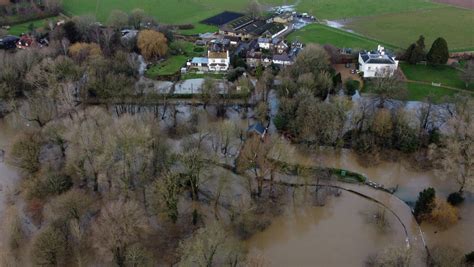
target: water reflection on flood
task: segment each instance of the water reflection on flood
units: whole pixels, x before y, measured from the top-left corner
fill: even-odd
[[[363,266],[368,255],[386,248],[405,245],[405,235],[401,225],[392,214],[386,211],[385,215],[391,227],[384,233],[372,223],[367,222],[368,215],[381,208],[377,204],[348,192],[343,192],[341,196],[331,198],[324,207],[310,207],[290,208],[285,215],[275,219],[267,230],[252,237],[248,242],[251,253],[262,255],[269,266]]]
[[[341,238],[337,229],[333,229],[328,225],[336,225],[358,222],[357,216],[352,216],[345,217],[337,214],[341,212],[347,214],[361,208],[365,203],[354,199],[351,203],[341,204],[324,208],[328,211],[312,211],[313,216],[323,216],[322,223],[306,217],[296,219],[292,217],[283,217],[276,221],[275,227],[256,237],[270,240],[266,242],[253,240],[251,244],[265,250],[265,254],[270,254],[285,263],[292,262],[289,260],[285,262],[284,256],[288,256],[291,260],[306,259],[299,263],[304,266],[310,265],[309,259],[315,260],[315,254],[319,257],[316,265],[319,266],[321,261],[326,264],[325,258],[339,260],[340,265],[336,264],[330,266],[358,266],[349,264],[352,260],[361,262],[360,255],[350,254],[352,250],[339,259],[332,255],[346,245],[357,251],[364,247],[369,248],[364,252],[370,252],[381,236],[374,237],[368,234],[356,243],[351,240],[358,240],[357,231],[348,233],[347,240],[342,239],[336,244],[325,239],[337,237]],[[352,151],[344,149],[336,150],[329,148],[318,151],[302,149],[290,146],[285,151],[287,152],[285,160],[293,163],[317,165],[346,169],[364,174],[370,179],[389,187],[399,187],[395,195],[411,205],[416,201],[419,192],[428,187],[435,187],[438,197],[445,199],[449,194],[458,190],[458,185],[452,180],[438,178],[433,171],[421,171],[413,170],[405,159],[395,162],[383,162],[374,166],[366,167],[359,163],[364,161]],[[461,218],[457,224],[446,230],[439,229],[427,223],[421,225],[427,243],[430,248],[438,244],[448,245],[456,247],[467,253],[474,250],[474,198],[472,193],[466,193],[466,202],[459,207]],[[294,219],[300,224],[316,224],[316,226],[307,226],[312,230],[298,239],[290,238],[288,242],[279,240],[275,236],[280,236],[279,232],[287,232],[296,233]],[[323,254],[307,248],[316,244],[318,249],[324,244]],[[336,214],[328,219],[324,219],[324,215],[330,212]],[[275,244],[270,241],[271,236],[274,236]],[[283,224],[282,221],[288,221],[292,223]],[[300,255],[297,259],[291,255]],[[320,233],[327,231],[332,234]],[[285,234],[286,238],[292,234]],[[283,248],[288,251],[279,251]],[[351,204],[351,209],[346,208]],[[282,259],[278,257],[283,254]]]

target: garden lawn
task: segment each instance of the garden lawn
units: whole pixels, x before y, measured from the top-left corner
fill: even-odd
[[[23,23],[14,25],[13,24],[9,30],[8,29],[9,34],[18,36],[24,33],[26,33],[30,32],[30,25],[33,24],[33,28],[36,29],[47,26],[48,21],[56,21],[58,17],[51,17],[49,18],[42,19],[30,21]]]
[[[424,35],[427,49],[428,51],[432,43],[437,37],[442,37],[446,39],[448,44],[448,48],[452,51],[472,50],[474,47],[474,10],[469,10],[452,7],[445,7],[434,9],[400,13],[358,18],[351,20],[345,27],[363,35],[405,48],[418,39],[419,35]]]
[[[184,66],[187,61],[188,57],[184,55],[175,55],[177,56],[172,56],[167,59],[164,61],[154,65],[148,69],[145,73],[147,77],[151,78],[155,78],[158,76],[163,76],[172,75],[180,71],[180,68]]]
[[[291,33],[287,38],[291,41],[299,40],[304,43],[318,43],[322,45],[326,44],[330,44],[340,48],[351,48],[356,50],[360,49],[362,50],[375,49],[378,44],[382,44],[389,48],[394,48],[393,46],[383,43],[379,41],[373,40],[351,33],[324,25],[320,24],[310,24],[301,29]]]
[[[427,97],[430,96],[434,102],[440,102],[446,97],[452,96],[459,92],[449,89],[440,87],[436,87],[429,85],[413,83],[408,83],[407,86],[408,93],[407,100],[416,101],[421,101],[426,100]]]
[[[445,86],[453,87],[461,89],[466,89],[465,84],[460,78],[460,71],[454,68],[447,66],[441,66],[419,65],[413,65],[405,63],[401,63],[401,68],[408,80],[412,80],[416,81],[440,83]],[[467,89],[474,90],[474,84],[471,84]]]
[[[105,22],[109,16],[111,11],[116,9],[128,12],[136,8],[141,8],[148,14],[152,16],[159,22],[171,24],[197,23],[200,21],[224,11],[244,11],[250,0],[157,0],[64,0],[63,3],[65,12],[71,15],[91,14],[96,16],[100,21]],[[289,1],[281,0],[259,0],[260,3],[268,5],[280,5]]]
[[[297,6],[297,10],[301,12],[306,12],[315,16],[319,19],[331,19],[329,20],[379,15],[389,13],[395,13],[425,9],[436,8],[442,6],[442,5],[434,3],[430,1],[422,0],[356,0],[301,0],[299,5]]]

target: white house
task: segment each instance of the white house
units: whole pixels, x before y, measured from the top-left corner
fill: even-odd
[[[210,71],[226,71],[229,69],[230,61],[229,51],[228,50],[220,52],[208,51],[208,67]]]
[[[396,57],[386,53],[384,47],[378,45],[377,51],[367,52],[363,52],[359,53],[359,69],[363,74],[363,78],[383,77],[392,76],[398,68],[399,61],[394,58]]]

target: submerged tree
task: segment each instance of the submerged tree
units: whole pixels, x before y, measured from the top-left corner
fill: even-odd
[[[455,110],[452,117],[448,120],[449,133],[442,138],[440,146],[432,145],[430,153],[431,158],[434,162],[440,174],[455,180],[460,185],[459,192],[462,194],[465,189],[471,190],[474,185],[474,102],[471,98],[459,96],[455,104]]]
[[[218,222],[213,222],[196,231],[193,236],[181,243],[179,247],[179,251],[181,255],[179,266],[197,266],[201,267],[224,266],[238,266],[244,261],[243,250],[237,239],[233,235],[233,231],[226,230],[222,224]]]
[[[141,239],[149,230],[148,220],[142,207],[137,202],[120,200],[109,203],[101,209],[99,217],[93,222],[92,229],[94,245],[101,256],[104,256],[106,260],[109,259],[119,266],[125,266],[130,248],[141,241]]]

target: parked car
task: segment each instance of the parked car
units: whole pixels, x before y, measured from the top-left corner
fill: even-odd
[[[20,38],[15,36],[6,36],[0,39],[0,49],[12,49],[16,48],[16,45]]]

